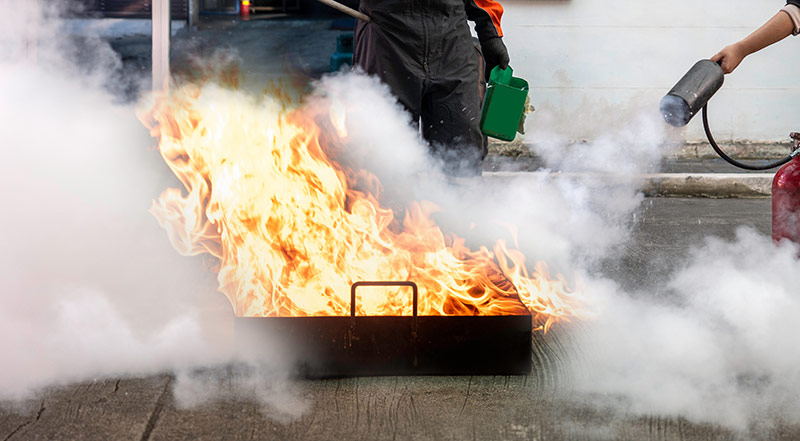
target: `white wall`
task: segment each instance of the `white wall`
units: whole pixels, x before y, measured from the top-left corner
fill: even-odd
[[[723,47],[744,37],[775,14],[785,4],[780,0],[674,0],[666,2],[623,0],[502,0],[504,8],[503,28],[515,75],[527,79],[531,86],[533,102],[540,111],[529,118],[528,131],[548,125],[573,139],[591,139],[608,127],[629,118],[634,110],[657,112],[660,99],[697,60],[711,57]],[[790,37],[782,42],[749,57],[726,81],[709,106],[711,125],[717,138],[759,142],[787,140],[789,131],[800,131],[800,37]],[[675,137],[693,141],[704,139],[701,120],[697,116],[686,128],[672,131]]]

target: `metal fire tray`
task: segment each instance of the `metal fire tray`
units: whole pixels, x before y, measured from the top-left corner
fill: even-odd
[[[302,376],[315,377],[421,375],[523,375],[531,372],[531,343],[532,321],[530,314],[497,316],[417,316],[418,288],[413,282],[355,282],[351,288],[351,313],[349,317],[236,317],[235,324],[237,345],[242,352],[251,356],[290,359]],[[355,316],[356,289],[361,286],[407,286],[413,289],[413,316]]]

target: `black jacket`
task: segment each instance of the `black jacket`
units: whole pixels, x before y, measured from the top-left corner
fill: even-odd
[[[431,147],[432,153],[442,159],[446,172],[453,174],[480,174],[480,161],[486,153],[486,143],[479,127],[482,91],[482,61],[481,52],[471,37],[469,21],[474,22],[477,36],[482,42],[503,35],[499,25],[503,9],[495,0],[360,0],[360,11],[371,17],[371,22],[357,21],[354,33],[354,64],[370,74],[377,75],[409,113],[414,123],[420,122],[422,134]]]
[[[477,35],[481,41],[494,37],[502,36],[500,22],[503,12],[502,6],[496,0],[361,0],[359,4],[361,10],[369,15],[385,12],[402,15],[410,13],[434,13],[438,12],[453,16],[453,12],[458,11],[466,15],[466,19],[474,22]]]

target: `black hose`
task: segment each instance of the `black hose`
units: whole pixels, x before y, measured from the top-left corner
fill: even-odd
[[[714,150],[722,159],[735,166],[743,169],[760,171],[761,170],[766,170],[781,166],[793,159],[792,154],[775,162],[760,166],[743,163],[732,158],[722,151],[715,141],[709,127],[707,112],[707,103],[703,108],[702,116],[705,132],[708,140]]]

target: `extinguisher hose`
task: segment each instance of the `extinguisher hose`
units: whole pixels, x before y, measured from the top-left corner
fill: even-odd
[[[702,116],[705,133],[709,142],[714,150],[722,159],[735,166],[743,169],[761,171],[779,167],[791,160],[800,153],[800,149],[795,151],[790,155],[777,161],[763,165],[754,165],[743,163],[732,158],[722,151],[715,141],[709,127],[707,112],[708,105],[707,104],[703,107]]]

